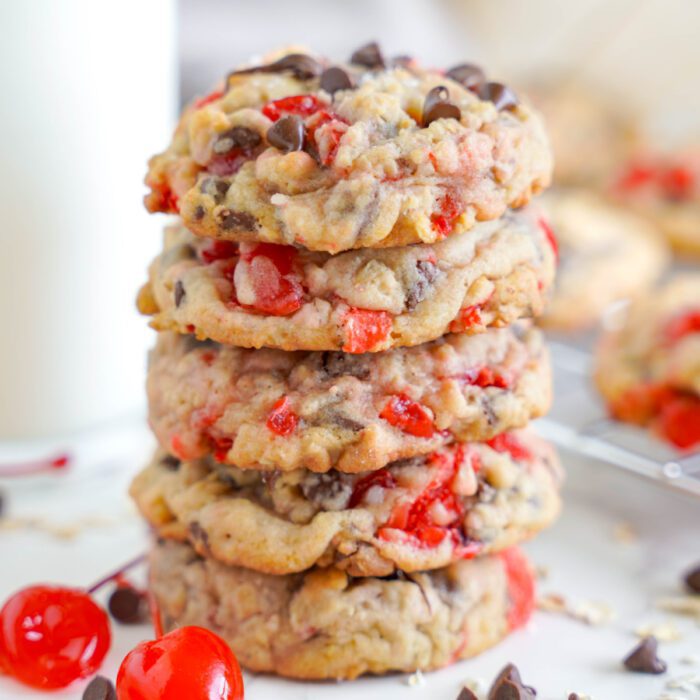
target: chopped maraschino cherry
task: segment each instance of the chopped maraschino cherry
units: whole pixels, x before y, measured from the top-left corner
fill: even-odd
[[[53,472],[63,470],[70,466],[71,458],[69,454],[61,454],[50,458],[10,464],[0,464],[0,477],[19,477],[33,474]]]
[[[693,310],[680,313],[672,318],[665,326],[663,330],[663,336],[667,344],[673,344],[679,341],[688,335],[700,333],[700,309],[693,309]]]
[[[357,354],[370,351],[386,338],[392,327],[392,320],[388,312],[356,308],[351,308],[345,315],[343,319],[343,327],[345,334],[345,342],[341,350],[350,353]]]
[[[529,564],[521,552],[514,546],[499,553],[506,571],[508,590],[511,605],[507,613],[508,629],[513,630],[524,626],[531,617],[535,604],[535,581]]]
[[[298,423],[299,418],[291,409],[288,397],[284,396],[275,403],[267,419],[266,426],[273,432],[281,436],[288,436],[294,431]]]
[[[288,97],[273,101],[265,105],[262,109],[262,113],[272,121],[276,121],[283,116],[290,115],[297,115],[303,117],[308,117],[324,107],[324,104],[312,95],[298,95]]]
[[[399,394],[392,397],[381,412],[380,417],[404,432],[419,437],[428,438],[432,437],[435,431],[431,417],[425,407],[414,401],[404,394]]]
[[[519,461],[531,461],[533,456],[529,449],[512,433],[501,433],[490,440],[486,443],[494,450],[501,453],[505,452],[509,453],[514,460]]]
[[[208,242],[207,246],[201,249],[200,256],[205,263],[210,264],[219,260],[228,259],[234,257],[238,254],[238,246],[235,242],[223,240],[212,240]]]
[[[243,680],[239,665],[233,653],[223,640],[213,633],[203,628],[189,626],[177,629],[155,640],[142,642],[126,656],[121,665],[117,677],[117,700],[240,700],[244,697]]]
[[[438,210],[431,215],[431,223],[434,230],[442,239],[452,233],[456,220],[462,213],[462,206],[449,194],[445,194],[438,202]]]
[[[683,450],[690,449],[700,444],[700,399],[694,395],[679,393],[663,402],[658,420],[658,430],[664,437],[677,447]]]

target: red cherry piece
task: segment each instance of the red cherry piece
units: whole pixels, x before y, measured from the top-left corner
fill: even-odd
[[[489,387],[494,387],[504,389],[508,388],[511,384],[511,380],[495,372],[491,367],[483,367],[479,368],[474,368],[457,377],[468,384],[484,388]]]
[[[360,504],[369,490],[376,486],[386,489],[390,489],[396,487],[396,481],[393,475],[385,469],[380,469],[365,476],[356,483],[349,502],[349,507],[353,508]]]
[[[212,444],[214,459],[219,462],[225,462],[229,452],[233,444],[233,440],[230,438],[217,438],[209,436],[209,438]]]
[[[222,240],[212,240],[208,242],[207,246],[201,249],[200,254],[201,259],[208,264],[221,260],[228,259],[234,257],[238,254],[238,245],[234,242]]]
[[[266,424],[269,430],[281,436],[287,436],[294,432],[299,420],[298,416],[292,411],[288,397],[284,396],[275,403],[267,419]]]
[[[512,433],[501,433],[487,442],[488,445],[497,452],[508,452],[515,461],[531,461],[533,456],[529,449]]]
[[[665,326],[663,330],[663,335],[664,339],[667,344],[674,344],[686,336],[695,333],[700,333],[700,309],[695,309],[690,311],[682,313],[672,318]]]
[[[630,388],[609,405],[610,414],[617,419],[641,425],[648,423],[659,411],[663,400],[668,391],[663,385],[652,383],[644,383]]]
[[[206,629],[195,627],[181,627],[153,641],[142,642],[125,657],[118,672],[116,685],[118,700],[242,700],[244,696],[243,680],[239,665],[233,653],[221,638]]]
[[[666,400],[661,408],[657,426],[660,433],[675,446],[681,449],[689,449],[700,444],[700,397],[688,394],[680,394]]]
[[[509,598],[511,605],[507,614],[507,620],[510,631],[522,627],[528,622],[534,610],[535,604],[535,580],[528,562],[518,548],[512,547],[500,553],[506,572]]]
[[[474,326],[482,324],[481,305],[473,305],[461,309],[459,316],[451,323],[449,328],[450,332],[463,332]]]
[[[235,174],[247,162],[253,158],[255,150],[251,148],[234,148],[224,154],[216,154],[206,163],[206,171],[221,178]]]
[[[312,95],[299,95],[288,97],[273,101],[265,105],[262,109],[262,113],[272,121],[276,121],[283,116],[290,115],[297,115],[305,118],[313,114],[323,108],[325,105]]]
[[[147,181],[146,184],[152,189],[152,194],[149,198],[148,205],[149,211],[168,213],[179,213],[179,199],[167,183],[161,182],[153,182]]]
[[[392,397],[381,412],[380,417],[401,430],[414,436],[426,438],[432,437],[435,431],[431,416],[423,405],[411,400],[406,394],[399,394]]]
[[[198,99],[194,102],[194,108],[199,109],[221,98],[225,94],[223,89],[213,90],[210,94]]]
[[[456,220],[462,213],[462,206],[449,194],[445,194],[438,202],[438,210],[431,215],[431,221],[434,231],[441,237],[445,237],[452,232]]]
[[[337,115],[326,110],[321,110],[314,115],[308,126],[308,137],[319,152],[319,156],[322,164],[326,166],[331,165],[335,158],[342,136],[346,133],[348,122]]]
[[[345,342],[341,349],[346,352],[356,354],[370,351],[386,338],[391,330],[393,324],[391,316],[387,312],[356,308],[351,308],[345,315],[343,319],[343,328],[345,335]]]
[[[655,170],[650,166],[639,164],[633,164],[621,175],[616,184],[616,188],[624,192],[636,189],[653,181],[655,177]]]
[[[27,685],[42,689],[53,689],[65,687],[75,680],[90,676],[98,670],[110,646],[111,638],[108,617],[85,591],[52,586],[33,586],[21,590],[10,597],[0,611],[0,636],[5,666],[16,679]]]
[[[294,269],[297,253],[294,247],[263,243],[257,245],[252,249],[241,254],[241,261],[246,264],[255,299],[252,309],[269,315],[284,316],[294,313],[302,306],[304,293],[301,278]]]
[[[661,173],[659,177],[659,183],[666,197],[675,200],[683,200],[689,198],[692,194],[695,183],[695,178],[693,172],[687,168],[679,166],[669,168]]]
[[[558,242],[554,233],[550,225],[544,218],[540,218],[538,221],[540,227],[544,233],[548,242],[552,248],[557,262],[559,261],[559,249]]]

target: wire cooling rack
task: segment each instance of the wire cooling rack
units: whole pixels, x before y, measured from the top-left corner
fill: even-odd
[[[554,375],[555,392],[552,410],[548,416],[537,421],[539,432],[559,446],[611,464],[655,481],[660,484],[700,498],[700,452],[683,453],[653,437],[645,430],[610,419],[601,400],[597,395],[591,380],[592,357],[590,351],[553,340],[550,345]]]

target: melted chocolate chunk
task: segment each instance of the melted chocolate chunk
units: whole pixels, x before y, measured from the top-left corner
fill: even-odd
[[[685,575],[684,580],[686,587],[691,591],[696,594],[700,594],[700,564],[692,569]]]
[[[82,700],[117,700],[116,692],[114,687],[110,680],[102,676],[95,676],[85,689],[82,696]]]
[[[624,660],[624,666],[629,670],[634,672],[650,674],[661,674],[667,671],[667,664],[657,657],[657,653],[658,643],[656,638],[652,636],[648,636],[641,641]]]
[[[533,687],[524,685],[521,679],[518,669],[512,664],[508,664],[498,675],[491,686],[488,696],[488,700],[533,700],[537,694]]]
[[[580,696],[577,693],[573,692],[569,694],[567,700],[580,700]]]
[[[407,310],[411,311],[426,297],[427,293],[437,276],[438,270],[437,266],[432,262],[428,260],[421,260],[416,263],[416,280],[410,288],[406,296],[406,306]]]
[[[485,82],[486,79],[484,71],[477,65],[465,63],[466,64],[460,64],[449,69],[446,73],[446,77],[451,79],[467,88],[473,88]]]
[[[483,100],[492,102],[498,110],[512,109],[518,105],[518,99],[515,93],[508,87],[500,83],[494,82],[489,82],[480,85],[476,91],[479,97]]]
[[[205,214],[205,208],[200,205],[198,205],[195,209],[194,213],[193,215],[195,220],[200,221],[204,218]]]
[[[301,483],[300,487],[304,497],[312,503],[319,506],[328,511],[347,509],[352,493],[352,487],[349,482],[349,478],[341,474],[332,472],[325,474],[309,474]]]
[[[139,624],[147,621],[149,616],[148,602],[146,596],[142,593],[130,586],[118,586],[110,596],[108,602],[108,608],[110,613],[114,619],[123,624]]]
[[[362,358],[362,355],[355,355],[338,352],[323,352],[321,355],[321,362],[322,368],[328,378],[334,378],[346,375],[352,376],[362,380],[368,379],[370,375],[370,369]]]
[[[457,700],[478,700],[478,696],[470,689],[466,687],[462,688],[462,689],[457,697]]]
[[[302,150],[304,143],[304,138],[305,132],[303,120],[297,115],[288,115],[278,120],[267,132],[267,140],[270,145],[286,153]]]
[[[227,77],[227,84],[229,78],[236,75],[241,75],[257,73],[272,73],[291,72],[298,80],[307,80],[318,76],[322,70],[321,64],[312,57],[305,54],[289,54],[270,64],[238,70],[229,73]]]
[[[407,69],[411,68],[414,62],[414,58],[409,55],[399,55],[391,58],[389,63],[393,66],[406,68]]]
[[[379,46],[377,42],[371,42],[356,50],[351,56],[350,62],[354,64],[363,66],[367,68],[374,69],[384,68],[386,64]]]
[[[172,455],[164,455],[159,461],[163,466],[172,471],[174,471],[178,469],[182,461],[176,457]]]
[[[449,101],[449,92],[447,88],[443,86],[438,86],[430,90],[425,99],[423,109],[422,126],[426,127],[435,120],[445,118],[452,118],[458,120],[461,118],[461,111],[457,106]]]
[[[236,211],[225,208],[216,213],[217,221],[220,227],[225,230],[244,231],[255,231],[257,227],[257,221],[253,215],[247,212]]]
[[[320,80],[320,87],[331,95],[340,90],[345,90],[354,88],[354,83],[350,75],[340,67],[334,67],[327,68],[322,74]]]
[[[183,284],[181,280],[179,280],[175,283],[174,292],[174,300],[176,308],[179,308],[182,302],[186,295],[186,291]]]
[[[241,126],[235,126],[220,135],[214,144],[213,150],[216,154],[221,155],[226,154],[236,148],[252,148],[260,144],[262,140],[258,132],[252,129]]]
[[[211,196],[217,205],[222,202],[228,190],[229,185],[226,181],[212,177],[207,177],[202,180],[199,185],[200,191],[204,194]]]

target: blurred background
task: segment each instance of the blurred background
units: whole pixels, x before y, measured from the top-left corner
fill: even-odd
[[[581,141],[600,140],[603,164],[582,183],[597,190],[633,148],[683,148],[697,139],[700,98],[696,77],[700,56],[700,4],[692,0],[585,0],[564,4],[549,0],[479,2],[474,0],[378,0],[283,2],[276,0],[150,0],[146,2],[96,3],[79,0],[36,0],[0,5],[0,68],[4,93],[0,114],[3,154],[0,166],[0,201],[5,214],[0,261],[0,308],[4,325],[0,372],[0,436],[4,441],[61,436],[113,420],[143,413],[144,354],[153,337],[134,310],[133,298],[158,243],[163,217],[148,217],[141,205],[146,158],[166,146],[180,103],[205,93],[234,66],[270,48],[294,42],[340,59],[371,38],[379,41],[388,55],[411,53],[425,63],[444,66],[467,60],[487,65],[490,76],[531,92],[544,106],[560,93],[569,95],[568,103],[547,107],[559,121],[551,124],[557,151],[562,130],[574,140],[573,154],[560,152],[562,184],[579,181],[570,173],[580,165]]]

